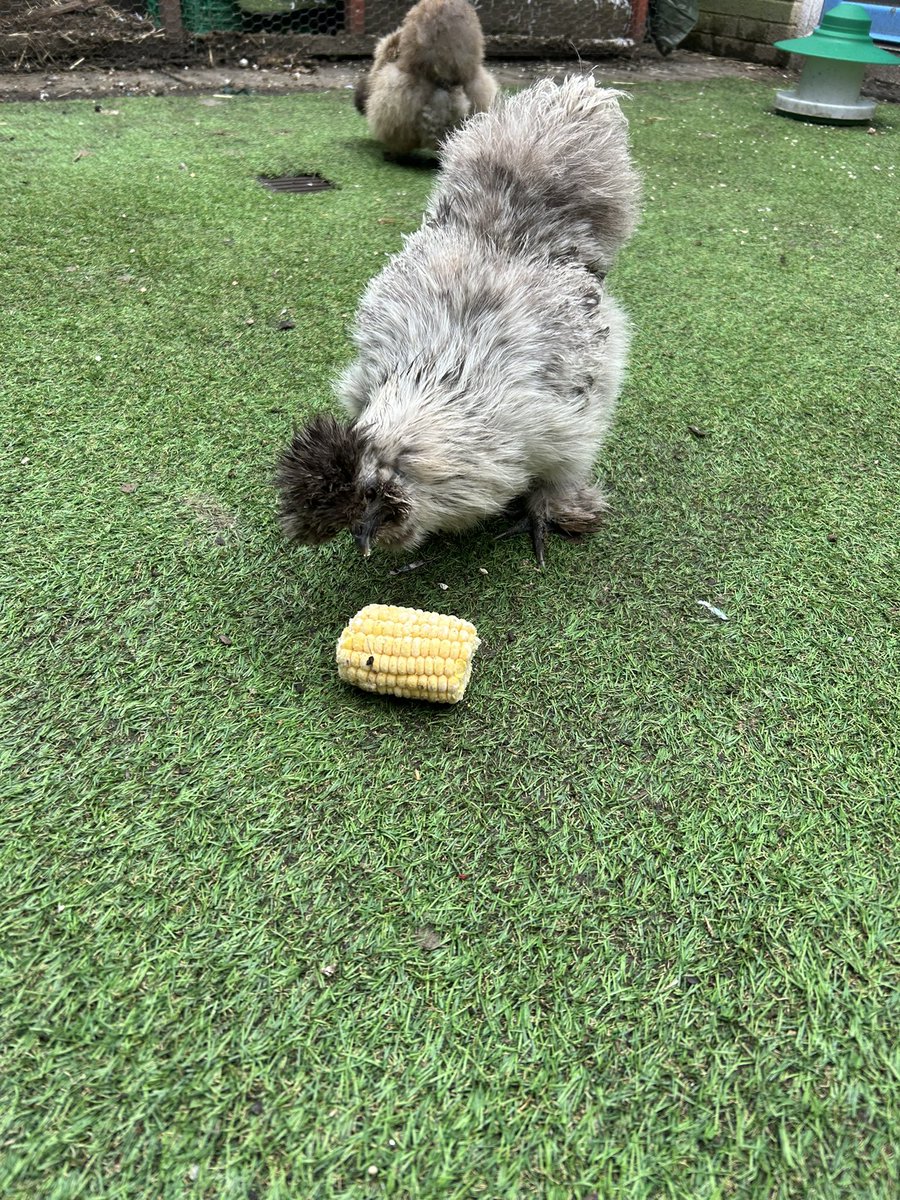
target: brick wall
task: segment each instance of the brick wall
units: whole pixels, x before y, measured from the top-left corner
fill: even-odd
[[[804,6],[803,0],[701,0],[699,21],[684,44],[686,48],[734,58],[778,65],[786,64],[789,56],[773,47],[773,41],[795,36]]]

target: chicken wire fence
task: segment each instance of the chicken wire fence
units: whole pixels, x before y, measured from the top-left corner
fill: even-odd
[[[186,64],[226,65],[243,56],[260,66],[288,66],[310,57],[361,57],[370,54],[376,39],[398,26],[413,0],[110,0],[0,0],[0,71],[59,70],[77,67],[131,68]],[[476,6],[483,27],[488,57],[572,57],[578,54],[598,56],[627,52],[640,43],[646,22],[647,0],[481,0]]]

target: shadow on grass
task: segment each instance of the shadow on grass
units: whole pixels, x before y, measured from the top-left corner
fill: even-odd
[[[437,172],[440,165],[437,156],[429,153],[416,151],[408,154],[393,154],[385,150],[381,144],[369,138],[351,138],[343,142],[344,148],[365,159],[371,164],[380,167],[395,167],[405,170],[413,170],[427,172]]]

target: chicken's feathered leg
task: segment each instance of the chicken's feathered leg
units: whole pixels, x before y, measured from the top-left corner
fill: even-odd
[[[584,535],[597,531],[608,506],[601,492],[597,488],[586,486],[564,492],[539,487],[528,496],[525,502],[526,511],[522,518],[498,536],[498,540],[507,537],[526,533],[530,534],[533,550],[539,567],[543,567],[545,560],[545,542],[548,534],[553,533],[568,540],[578,540]]]
[[[495,541],[526,533],[530,534],[533,549],[538,566],[543,568],[545,560],[545,539],[548,528],[546,520],[534,514],[529,512],[507,529],[496,536]]]

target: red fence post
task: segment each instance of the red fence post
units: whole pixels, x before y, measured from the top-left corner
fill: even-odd
[[[348,22],[349,28],[348,32],[352,34],[365,34],[365,14],[366,0],[348,0]]]
[[[634,42],[636,47],[640,46],[643,40],[646,27],[648,7],[648,0],[632,0],[631,7],[631,19],[629,29],[629,36]]]

